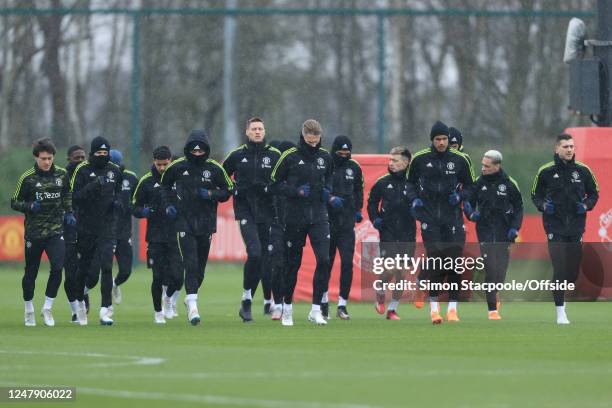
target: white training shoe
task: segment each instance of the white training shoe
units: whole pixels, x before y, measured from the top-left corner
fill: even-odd
[[[26,328],[27,327],[32,327],[36,326],[35,315],[35,313],[33,312],[25,312],[24,319]]]
[[[290,309],[284,309],[283,307],[282,311],[281,320],[281,324],[284,326],[293,326],[292,310]]]
[[[188,320],[191,324],[191,325],[195,326],[199,324],[201,320],[200,316],[198,312],[197,305],[191,306],[185,301],[185,303],[184,301],[186,307]]]
[[[168,297],[164,295],[162,300],[163,304],[162,303],[163,309],[163,314],[166,320],[167,319],[172,319],[174,316],[172,301],[171,297]]]
[[[282,305],[275,305],[277,304],[273,305],[271,315],[271,320],[276,320],[274,321],[281,320],[282,314]]]
[[[163,312],[155,312],[154,315],[154,322],[157,324],[166,324],[166,321]]]
[[[80,326],[86,326],[88,323],[87,314],[87,310],[83,302],[82,304],[80,304],[77,310],[77,320]]]
[[[46,309],[42,308],[41,315],[43,318],[45,326],[52,327],[55,325],[54,319],[53,317],[50,309]]]
[[[120,287],[117,285],[113,285],[112,289],[112,293],[113,303],[118,305],[121,304],[122,300],[122,295]]]
[[[570,324],[570,322],[568,319],[566,314],[564,313],[557,315],[557,324],[566,325]]]
[[[308,321],[312,322],[318,325],[327,325],[327,321],[323,316],[323,315],[320,310],[317,311],[311,310],[308,315]]]
[[[100,310],[99,316],[101,325],[109,326],[113,324],[113,321],[109,315],[109,309],[104,307],[103,306]]]
[[[114,308],[112,305],[107,308],[107,316],[110,318],[112,318],[114,314]]]

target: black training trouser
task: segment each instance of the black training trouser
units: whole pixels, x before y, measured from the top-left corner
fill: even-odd
[[[115,257],[117,261],[118,267],[118,273],[114,281],[117,286],[127,281],[130,276],[132,272],[133,254],[133,250],[131,237],[126,239],[118,239],[116,243],[115,252]]]
[[[480,245],[481,255],[484,261],[485,271],[485,282],[488,283],[495,284],[504,283],[509,263],[510,254],[509,250],[510,244],[509,242],[481,242]],[[490,290],[486,292],[486,299],[489,311],[497,310],[497,290]]]
[[[577,280],[582,259],[582,235],[565,236],[556,234],[547,234],[548,242],[549,255],[551,259],[553,268],[553,282],[562,283],[562,282],[573,283]],[[553,297],[556,307],[564,305],[565,291],[557,290],[553,292]]]
[[[64,269],[65,274],[64,285],[64,289],[69,302],[77,301],[77,291],[78,269],[78,262],[76,242],[66,242],[65,246]]]
[[[25,246],[25,271],[22,281],[23,297],[24,301],[30,301],[34,298],[35,282],[39,269],[43,250],[47,254],[50,264],[50,271],[45,293],[48,298],[55,298],[61,284],[62,274],[65,252],[65,244],[63,236],[59,235],[55,235],[50,237],[38,239],[26,239]]]
[[[286,224],[285,237],[287,244],[287,255],[288,265],[285,279],[284,302],[288,304],[292,303],[293,299],[293,295],[297,281],[298,272],[301,265],[303,251],[307,235],[310,239],[311,245],[313,249],[316,260],[316,267],[313,279],[313,290],[312,303],[316,305],[320,305],[325,285],[328,279],[327,275],[329,270],[329,244],[330,238],[329,223],[326,221],[316,224]]]
[[[272,224],[270,232],[270,244],[268,247],[268,255],[270,271],[270,284],[275,304],[281,304],[283,300],[283,283],[286,272],[287,264],[284,226],[277,224]]]
[[[170,292],[170,286],[169,286],[167,295],[171,296],[175,290],[179,290],[182,285],[182,262],[176,242],[149,242],[147,248],[147,265],[152,271],[151,293],[154,309],[157,313],[162,311],[162,285],[166,282],[170,282],[172,287],[172,292]]]
[[[192,233],[182,231],[177,233],[177,238],[178,246],[185,270],[185,290],[187,295],[197,294],[200,287],[203,281],[212,238],[212,234],[193,235]]]
[[[82,302],[84,295],[84,289],[86,285],[91,290],[97,282],[99,272],[101,275],[101,307],[108,307],[112,305],[112,268],[113,252],[115,241],[109,237],[98,236],[91,234],[79,232],[77,240],[77,248],[79,260],[77,287],[77,299]]]
[[[332,229],[330,235],[329,257],[330,255],[329,268],[327,274],[327,278],[323,292],[328,292],[329,284],[337,249],[340,256],[340,288],[339,295],[344,299],[348,299],[351,287],[353,275],[353,262],[355,247],[355,232],[354,228],[345,228],[341,229]]]
[[[244,219],[239,221],[240,230],[246,248],[247,258],[243,270],[243,289],[251,291],[253,297],[261,279],[265,299],[271,299],[270,273],[268,253],[268,247],[270,243],[270,225],[265,223],[256,223],[251,219]]]
[[[425,274],[420,276],[421,281],[425,275],[433,284],[441,284],[446,279],[453,289],[449,290],[449,301],[458,301],[461,281],[461,275],[452,270],[448,270],[443,267],[445,257],[448,258],[456,259],[462,256],[465,242],[465,230],[463,225],[450,225],[446,224],[440,225],[425,223],[421,223],[421,233],[428,258],[434,258],[442,260],[442,262],[430,262],[424,273]],[[430,297],[436,299],[440,292],[435,288],[429,292]]]

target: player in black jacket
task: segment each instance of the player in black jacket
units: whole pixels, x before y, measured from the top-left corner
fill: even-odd
[[[270,231],[270,244],[268,248],[268,255],[270,260],[271,276],[271,285],[275,304],[272,306],[271,315],[271,320],[280,320],[282,316],[282,311],[284,279],[287,267],[287,260],[284,218],[285,220],[285,210],[286,198],[282,195],[274,195],[276,213]],[[292,141],[271,141],[270,145],[276,148],[282,153],[296,146]]]
[[[476,222],[476,229],[481,251],[481,255],[484,259],[486,275],[485,282],[495,284],[504,282],[509,261],[509,246],[517,237],[522,223],[523,213],[523,204],[519,188],[515,180],[506,174],[501,167],[502,159],[501,153],[495,150],[489,150],[484,155],[482,162],[482,174],[472,186],[469,201],[464,201],[464,211],[469,220]],[[493,320],[501,320],[498,308],[497,291],[486,291],[486,296],[488,307],[488,319]]]
[[[461,204],[474,180],[474,176],[468,159],[462,153],[449,147],[449,128],[443,123],[438,121],[432,127],[430,134],[431,146],[414,154],[408,173],[408,180],[416,190],[418,198],[413,201],[413,209],[417,219],[421,222],[421,232],[428,258],[456,258],[461,256],[465,240],[465,230],[461,208]],[[447,277],[449,284],[456,286],[457,290],[450,290],[447,321],[459,321],[457,314],[457,305],[461,276],[454,271],[441,268],[434,268],[425,272],[430,282],[436,284],[442,283]],[[433,324],[439,324],[443,321],[439,312],[438,299],[438,290],[430,290],[431,319]],[[440,262],[431,262],[437,267]],[[423,275],[418,278],[423,280]]]
[[[567,134],[562,134],[557,137],[554,160],[540,167],[534,180],[531,195],[533,203],[543,214],[543,220],[544,228],[547,234],[549,251],[553,267],[553,280],[559,282],[575,282],[579,271],[582,255],[582,236],[585,229],[586,213],[594,208],[598,200],[599,189],[593,172],[584,164],[575,160],[575,149],[573,137]],[[569,324],[565,309],[564,290],[553,291],[553,296],[556,307],[558,324]]]
[[[408,148],[403,146],[391,148],[388,169],[388,173],[378,178],[370,191],[367,208],[369,218],[375,228],[379,231],[380,247],[380,254],[384,257],[393,257],[405,254],[412,257],[415,249],[416,233],[416,222],[410,211],[412,202],[416,196],[414,189],[406,180],[406,173],[411,160],[411,154]],[[403,291],[397,290],[392,293],[392,300],[389,305],[386,318],[390,320],[400,320],[397,311]],[[377,294],[377,300],[375,304],[376,311],[380,314],[385,314],[385,292],[380,290]],[[400,271],[389,271],[381,276],[382,282],[389,282],[393,277],[397,283],[404,277]]]
[[[270,230],[275,214],[274,201],[273,196],[269,188],[271,183],[271,173],[280,156],[280,151],[265,143],[265,129],[263,119],[256,117],[247,120],[246,129],[247,142],[243,144],[229,153],[223,163],[223,167],[229,176],[234,178],[234,210],[235,218],[238,222],[247,253],[247,259],[244,265],[243,280],[243,292],[239,315],[244,322],[252,322],[251,303],[260,279],[264,296],[264,314],[271,314],[272,299],[268,250],[270,243]]]
[[[221,165],[210,158],[210,147],[206,133],[202,130],[192,130],[184,146],[185,157],[173,161],[165,171],[161,177],[163,206],[167,215],[171,218],[176,217],[175,224],[179,249],[185,269],[185,302],[188,318],[192,325],[199,325],[200,317],[197,306],[198,291],[204,278],[212,237],[216,230],[218,202],[227,201],[231,195],[233,183]]]
[[[68,219],[64,219],[64,226],[65,254],[64,261],[64,269],[65,273],[64,288],[70,305],[72,316],[71,321],[78,324],[77,314],[79,305],[77,299],[77,281],[78,263],[76,243],[77,239],[77,230],[76,223],[70,225]],[[75,169],[79,164],[85,160],[86,156],[85,150],[80,145],[73,145],[67,149],[67,163],[66,167],[67,175],[67,183],[68,189],[70,184],[70,180]]]
[[[166,324],[166,318],[170,319],[174,317],[175,301],[182,285],[182,263],[179,253],[174,225],[174,220],[169,218],[165,211],[162,200],[162,192],[161,179],[164,172],[171,162],[171,150],[166,146],[159,146],[153,152],[153,164],[149,172],[144,175],[138,183],[133,195],[132,206],[134,214],[137,218],[147,218],[147,226],[145,239],[147,243],[147,267],[152,269],[153,275],[151,290],[154,309],[154,322],[158,324]],[[174,286],[178,286],[177,290],[172,289],[173,294],[168,291],[162,308],[163,282],[175,282]]]
[[[352,143],[348,136],[340,135],[335,138],[332,145],[332,155],[334,166],[332,177],[332,191],[333,195],[340,198],[342,205],[338,208],[328,205],[330,228],[330,264],[321,305],[321,310],[324,318],[329,319],[328,286],[337,250],[339,251],[341,266],[340,289],[338,301],[337,316],[343,320],[349,320],[350,316],[346,307],[351,287],[353,274],[353,261],[355,246],[355,223],[362,222],[363,190],[364,184],[362,168],[355,160],[351,159]]]
[[[133,193],[139,181],[137,176],[134,172],[127,170],[123,164],[123,157],[120,151],[113,149],[110,152],[111,162],[119,166],[122,172],[122,181],[120,198],[121,200],[121,205],[117,212],[116,223],[116,240],[114,252],[118,267],[118,273],[113,282],[113,291],[112,289],[113,301],[116,304],[120,304],[122,300],[120,285],[127,281],[132,271],[133,254],[132,239],[132,212],[131,203]]]
[[[104,137],[96,137],[92,141],[88,160],[83,162],[76,167],[71,179],[71,188],[77,213],[77,250],[80,255],[77,294],[78,298],[81,303],[77,317],[81,325],[87,325],[87,319],[84,301],[85,288],[87,277],[91,270],[94,257],[99,262],[101,273],[101,307],[99,315],[101,325],[112,325],[112,266],[116,212],[121,206],[120,196],[121,192],[122,173],[119,167],[109,161],[110,144]]]
[[[45,300],[41,313],[46,326],[54,326],[55,323],[51,312],[52,306],[62,279],[61,273],[64,261],[65,247],[63,235],[63,224],[65,219],[69,224],[74,225],[76,221],[72,213],[70,192],[66,175],[66,170],[53,164],[56,149],[50,139],[40,139],[34,143],[33,152],[35,159],[35,164],[20,177],[11,200],[11,208],[25,214],[24,229],[25,251],[25,269],[22,281],[23,297],[25,304],[24,320],[26,326],[36,326],[35,322],[33,301],[36,278],[39,270],[42,253],[46,252],[50,265],[50,270],[45,293]]]
[[[321,148],[321,126],[316,120],[310,119],[303,124],[298,146],[284,152],[272,172],[273,190],[285,196],[285,236],[287,243],[287,252],[288,266],[284,284],[284,296],[281,324],[288,326],[293,326],[292,309],[293,294],[297,280],[297,275],[301,265],[303,250],[307,235],[310,238],[317,264],[313,281],[312,309],[308,316],[308,320],[320,325],[328,324],[321,312],[320,306],[329,267],[329,247],[330,235],[327,204],[338,207],[341,202],[340,198],[331,195],[332,159],[328,152]]]

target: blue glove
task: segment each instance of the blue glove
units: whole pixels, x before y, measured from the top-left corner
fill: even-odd
[[[507,237],[510,241],[514,241],[517,238],[518,234],[518,230],[514,228],[510,228],[508,232]]]
[[[65,213],[64,217],[64,221],[66,224],[67,225],[72,227],[76,226],[77,222],[76,218],[75,217],[72,213]]]
[[[205,200],[209,200],[213,197],[210,194],[210,190],[205,188],[199,188],[198,192],[200,197]]]
[[[584,204],[580,202],[576,204],[576,213],[579,215],[585,214],[586,212],[586,208]]]
[[[141,212],[142,217],[147,218],[151,213],[151,209],[148,207],[144,207]]]
[[[454,206],[455,205],[460,204],[458,203],[462,200],[461,199],[460,195],[456,192],[453,192],[449,195],[448,200],[449,204]]]
[[[422,200],[419,198],[415,198],[412,202],[412,209],[417,209],[415,208],[422,207],[424,205]]]
[[[555,210],[555,207],[553,203],[550,199],[547,199],[544,203],[543,207],[544,213],[550,215],[554,214]]]
[[[30,211],[35,214],[36,212],[37,214],[40,210],[41,206],[39,201],[33,201],[29,206]]]
[[[344,203],[344,199],[341,198],[336,196],[332,196],[328,201],[331,207],[335,209],[339,209],[339,208],[343,207]]]
[[[165,211],[167,216],[172,219],[176,217],[177,213],[177,210],[175,206],[171,205],[167,207],[166,207]]]
[[[298,195],[302,197],[309,197],[310,193],[310,188],[309,184],[305,184],[299,187],[298,188]]]
[[[382,224],[383,222],[382,218],[378,217],[374,220],[374,221],[373,225],[375,229],[380,230],[382,228]]]
[[[470,214],[469,219],[471,221],[476,222],[480,220],[481,216],[480,212],[477,210],[475,211],[474,211]]]
[[[355,222],[358,223],[362,222],[363,220],[363,216],[361,212],[359,211],[358,210],[355,214]]]

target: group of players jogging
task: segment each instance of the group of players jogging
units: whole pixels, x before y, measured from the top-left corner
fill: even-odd
[[[181,157],[176,158],[166,145],[153,149],[151,170],[139,179],[123,166],[122,156],[103,136],[92,139],[88,158],[82,146],[69,147],[66,169],[54,164],[56,149],[50,139],[40,139],[32,146],[36,164],[21,175],[11,201],[12,208],[25,214],[25,271],[22,281],[26,326],[36,326],[33,300],[35,284],[43,251],[49,257],[50,269],[41,315],[47,327],[55,324],[51,310],[65,271],[64,286],[75,324],[88,325],[89,293],[100,281],[101,297],[99,323],[113,325],[114,306],[123,302],[120,286],[129,278],[132,268],[132,217],[146,218],[147,265],[152,271],[151,292],[155,323],[162,324],[178,315],[177,300],[184,286],[186,315],[191,325],[199,325],[198,292],[203,281],[213,235],[216,231],[218,203],[233,199],[233,208],[247,252],[243,275],[243,290],[238,315],[243,322],[253,322],[252,302],[260,281],[264,300],[263,314],[288,326],[293,326],[293,297],[307,236],[316,260],[312,289],[312,305],[307,320],[325,326],[330,318],[329,280],[337,251],[340,258],[340,284],[336,315],[341,320],[351,319],[347,307],[352,282],[356,224],[363,221],[364,175],[358,162],[351,158],[353,144],[348,136],[336,136],[329,152],[321,147],[322,127],[314,118],[304,122],[296,145],[288,141],[266,143],[264,120],[255,116],[246,122],[246,141],[228,154],[222,164],[212,159],[207,132],[196,129],[189,134]],[[427,257],[462,257],[465,241],[464,216],[475,225],[485,263],[486,282],[503,283],[508,265],[510,245],[518,236],[523,216],[523,203],[517,183],[502,169],[502,153],[489,149],[482,158],[481,175],[476,179],[469,156],[464,152],[461,131],[437,121],[430,130],[431,145],[413,154],[404,145],[392,148],[389,155],[388,172],[373,184],[367,200],[367,216],[379,234],[382,252],[389,257],[394,251],[413,254],[418,220]],[[555,281],[575,282],[579,270],[586,216],[598,200],[598,185],[589,167],[575,160],[573,138],[564,133],[557,137],[554,160],[540,167],[532,184],[531,199],[543,216]],[[384,291],[376,293],[376,311],[390,320],[400,320],[397,310],[403,292],[395,290],[387,306]],[[421,271],[419,278],[436,283],[461,281],[460,273],[436,267]],[[443,323],[437,291],[431,288],[428,294],[432,324]],[[558,324],[569,324],[565,309],[564,290],[553,291]],[[486,292],[489,320],[500,320],[498,295],[493,289]],[[457,322],[458,290],[449,290],[446,321]],[[112,268],[114,256],[118,264],[118,274],[113,279]],[[392,273],[383,275],[384,281],[400,277]],[[420,308],[425,303],[421,297],[414,302]]]

